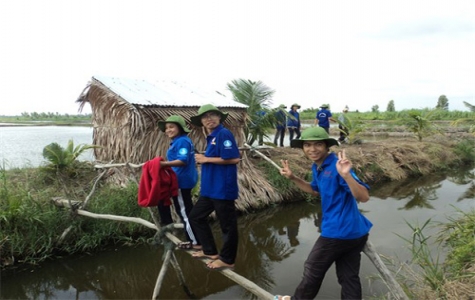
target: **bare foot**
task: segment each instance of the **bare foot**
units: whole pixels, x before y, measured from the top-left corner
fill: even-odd
[[[219,258],[219,256],[217,255],[208,255],[204,254],[204,252],[200,250],[201,251],[197,251],[191,254],[193,258],[204,259],[210,259],[215,260]]]
[[[194,245],[192,246],[193,250],[202,250],[202,246],[200,245]]]
[[[276,295],[274,298],[274,300],[291,300],[291,296],[286,296]]]
[[[214,270],[232,269],[234,268],[234,264],[228,264],[224,262],[219,259],[217,259],[207,264],[207,268]]]

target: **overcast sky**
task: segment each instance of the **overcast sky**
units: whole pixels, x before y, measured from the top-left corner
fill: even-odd
[[[168,79],[185,81],[205,88],[224,92],[229,81],[240,78],[261,81],[276,91],[272,105],[299,103],[303,109],[330,103],[332,111],[341,111],[346,104],[351,110],[368,111],[376,104],[384,111],[389,101],[394,100],[396,109],[435,107],[439,95],[447,95],[450,110],[466,110],[463,100],[475,105],[475,1],[402,0],[318,1],[240,0],[194,1],[56,0],[1,0],[0,5],[0,88],[1,102],[0,115],[18,115],[24,112],[54,112],[76,114],[79,106],[74,102],[93,75],[143,79]],[[82,113],[91,112],[88,106]]]

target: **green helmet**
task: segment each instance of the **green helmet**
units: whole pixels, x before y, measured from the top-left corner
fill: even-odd
[[[202,126],[201,119],[202,115],[203,115],[208,112],[213,111],[218,113],[221,115],[220,122],[220,124],[224,122],[228,115],[228,113],[224,113],[219,110],[218,108],[211,104],[207,104],[202,106],[201,106],[198,111],[198,115],[194,116],[193,115],[190,119],[192,124],[196,126],[201,127]]]
[[[159,129],[163,132],[165,132],[165,129],[166,123],[174,123],[181,127],[182,130],[186,133],[192,132],[191,131],[186,125],[184,118],[180,116],[176,115],[171,115],[164,121],[159,121],[158,124]]]
[[[328,133],[322,127],[316,126],[317,127],[312,127],[308,128],[303,131],[302,132],[301,136],[299,139],[295,139],[291,141],[291,147],[294,148],[302,148],[305,141],[324,141],[327,145],[329,147],[334,146],[338,146],[339,144],[337,140],[329,137]]]

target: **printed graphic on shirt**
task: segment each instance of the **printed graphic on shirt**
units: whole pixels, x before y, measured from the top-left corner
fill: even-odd
[[[224,147],[227,148],[231,148],[232,144],[233,143],[229,140],[225,140],[223,143]]]
[[[211,142],[211,145],[216,145],[216,138],[213,138]]]
[[[180,148],[178,152],[180,155],[186,155],[188,152],[189,151],[185,148]]]

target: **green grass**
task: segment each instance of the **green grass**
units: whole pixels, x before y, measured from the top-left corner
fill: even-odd
[[[60,254],[69,254],[87,251],[96,251],[113,243],[145,242],[154,235],[155,231],[146,228],[142,225],[133,223],[78,217],[70,209],[57,207],[50,201],[54,197],[62,197],[74,201],[83,201],[90,191],[97,173],[91,165],[87,168],[85,163],[74,177],[46,177],[44,171],[40,169],[18,169],[10,170],[0,169],[0,250],[2,254],[1,261],[2,266],[17,262],[36,263]],[[87,210],[96,213],[111,214],[142,218],[150,221],[150,213],[137,205],[137,186],[134,182],[123,188],[103,183],[101,187],[97,189],[88,203]],[[61,236],[69,226],[71,230],[62,241]]]

